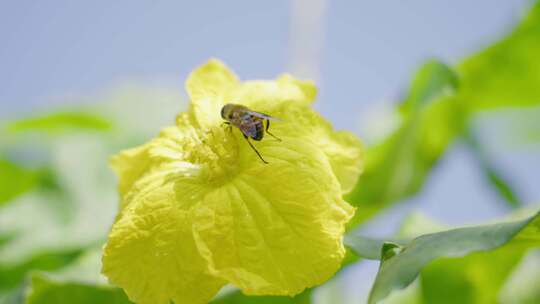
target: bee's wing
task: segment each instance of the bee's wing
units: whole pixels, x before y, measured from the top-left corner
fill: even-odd
[[[265,119],[277,121],[281,121],[283,120],[269,115],[267,114],[262,113],[253,111],[249,111],[249,114],[253,116]]]

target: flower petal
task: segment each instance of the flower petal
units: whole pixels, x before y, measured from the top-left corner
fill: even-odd
[[[296,79],[290,75],[285,74],[277,78],[277,82],[282,85],[294,85],[302,91],[304,97],[299,99],[308,103],[312,103],[315,99],[317,94],[317,89],[313,81],[307,80],[300,80]]]
[[[119,192],[122,198],[120,205],[120,209],[124,208],[127,203],[125,199],[126,194],[130,191],[134,183],[143,176],[155,170],[161,164],[165,162],[179,162],[184,160],[186,155],[185,148],[186,143],[189,143],[189,133],[193,128],[188,126],[184,120],[176,126],[162,129],[158,137],[141,146],[125,150],[111,157],[110,164],[118,177],[119,181]],[[185,170],[191,169],[189,164],[184,164]]]
[[[363,169],[363,165],[364,161],[363,156],[363,150],[362,145],[358,138],[351,132],[344,131],[334,132],[331,127],[326,127],[322,134],[316,140],[318,144],[322,149],[328,158],[332,167],[332,169],[338,180],[341,185],[342,193],[345,194],[349,193],[355,185]]]
[[[102,273],[108,277],[111,283],[123,288],[130,299],[138,304],[169,304],[171,299],[178,303],[207,303],[223,285],[223,281],[208,274],[206,263],[201,257],[195,245],[191,230],[190,198],[199,190],[188,184],[184,187],[180,187],[179,180],[175,180],[178,175],[176,165],[171,164],[141,178],[133,184],[125,199],[128,200],[113,226],[107,243],[104,248]],[[179,197],[178,189],[190,189],[191,194],[184,193]]]
[[[229,103],[233,103],[233,101],[227,100],[225,96],[229,90],[239,85],[239,80],[220,60],[212,59],[196,69],[191,73],[186,82],[186,89],[191,99],[191,105],[197,120],[202,127],[206,127],[213,124],[218,124],[221,119],[220,112],[224,104]]]
[[[243,82],[236,90],[230,91],[227,97],[228,100],[233,100],[237,103],[245,105],[254,111],[261,112],[265,109],[274,107],[285,102],[289,103],[294,102],[308,105],[313,101],[316,95],[316,89],[312,82],[297,80],[288,75],[283,75],[275,81],[264,81],[260,80]]]
[[[119,179],[119,183],[118,188],[121,196],[125,195],[129,190],[133,184],[139,178],[148,170],[151,163],[150,157],[148,152],[151,144],[146,144],[141,146],[125,150],[111,157],[110,164]],[[138,164],[135,167],[134,164]]]
[[[363,150],[361,142],[354,134],[344,131],[336,132],[328,121],[312,109],[310,104],[316,93],[313,84],[296,80],[289,76],[283,76],[276,81],[250,81],[243,84],[236,92],[236,99],[254,111],[266,113],[281,120],[276,122],[271,122],[271,132],[281,138],[289,138],[289,140],[295,140],[300,137],[308,137],[322,149],[330,161],[331,166],[342,187],[342,193],[346,194],[353,188],[363,168]],[[258,145],[264,145],[265,140]]]
[[[338,270],[345,252],[342,242],[344,226],[354,213],[354,209],[342,200],[340,185],[332,172],[326,157],[316,145],[301,138],[297,141],[288,141],[261,147],[261,152],[269,161],[270,165],[253,165],[229,183],[208,193],[195,209],[193,226],[195,239],[200,252],[209,263],[212,273],[229,281],[249,295],[293,295],[327,280]]]

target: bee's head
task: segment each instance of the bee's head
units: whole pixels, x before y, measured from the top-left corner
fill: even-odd
[[[228,120],[232,118],[233,109],[234,105],[232,104],[227,104],[223,106],[221,110],[221,117],[226,120]]]

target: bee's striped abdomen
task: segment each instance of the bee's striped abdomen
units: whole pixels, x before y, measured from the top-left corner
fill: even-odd
[[[253,137],[254,140],[259,141],[263,138],[264,134],[263,127],[263,122],[259,120],[255,125],[255,134]]]

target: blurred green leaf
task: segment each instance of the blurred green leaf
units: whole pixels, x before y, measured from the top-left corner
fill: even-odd
[[[399,229],[397,237],[404,239],[412,239],[424,234],[433,233],[444,231],[451,229],[452,227],[442,224],[434,220],[419,212],[413,212],[406,217],[402,223]]]
[[[112,122],[101,115],[85,111],[68,111],[64,112],[58,112],[32,117],[20,119],[7,123],[6,128],[9,132],[14,133],[33,131],[45,132],[47,133],[54,134],[77,130],[107,131],[112,128]]]
[[[475,135],[469,127],[468,130],[464,132],[463,136],[467,145],[479,164],[481,170],[484,175],[487,182],[504,200],[510,207],[515,208],[519,207],[523,204],[510,184],[495,167]]]
[[[433,101],[444,96],[452,96],[458,88],[458,77],[450,67],[443,63],[433,59],[425,62],[417,72],[411,84],[410,85],[409,94],[401,105],[401,110],[407,113],[412,113],[420,111],[432,101]]]
[[[0,290],[7,290],[20,284],[32,270],[49,270],[60,269],[73,262],[79,252],[103,240],[113,219],[116,206],[115,184],[111,173],[107,172],[106,158],[109,152],[102,150],[103,140],[87,134],[60,140],[51,146],[52,156],[51,165],[57,175],[59,191],[32,191],[18,197],[0,211],[0,234],[12,236],[0,247]]]
[[[84,250],[104,240],[117,208],[116,182],[107,162],[110,155],[124,148],[138,144],[155,135],[161,127],[174,123],[175,116],[184,104],[178,91],[130,87],[115,91],[109,98],[94,103],[95,108],[40,115],[31,118],[9,123],[0,138],[1,153],[7,155],[26,166],[48,168],[42,172],[53,175],[38,181],[39,186],[9,199],[9,203],[0,210],[0,297],[0,303],[12,303],[10,299],[20,299],[20,293],[13,291],[13,287],[19,286],[32,270],[41,269],[57,272],[72,264],[76,256],[69,255]],[[56,295],[72,289],[101,303],[101,296],[110,295],[110,286],[95,286],[95,281],[80,282],[80,278],[74,279],[51,277],[52,273],[35,275],[36,284],[45,283],[39,287],[40,296],[32,301],[51,303],[56,303]],[[80,303],[76,294],[70,294],[72,300],[65,303]],[[99,275],[99,255],[92,269]],[[50,295],[50,300],[45,300],[44,294]],[[111,294],[118,294],[118,289]],[[44,181],[46,187],[41,187]],[[68,217],[67,221],[61,217]]]
[[[0,235],[4,238],[0,247],[0,291],[7,291],[21,284],[26,278],[28,273],[33,270],[53,270],[61,268],[73,262],[92,241],[81,239],[82,234],[74,238],[69,237],[64,231],[64,227],[55,215],[54,208],[61,208],[62,203],[57,201],[61,199],[61,194],[49,191],[33,191],[18,198],[1,210],[0,215]]]
[[[513,254],[509,257],[507,250],[522,253],[528,248],[540,246],[540,213],[537,212],[534,216],[522,220],[481,226],[461,228],[424,235],[417,238],[405,246],[400,253],[382,262],[370,295],[369,303],[375,303],[389,295],[392,290],[404,288],[414,281],[417,276],[424,267],[436,259],[462,257],[474,252],[492,250],[490,257],[514,258]],[[457,289],[462,287],[464,280],[453,280],[450,272],[446,272],[443,276],[430,277],[427,269],[423,274],[422,281],[428,283],[435,282],[439,283],[441,278],[448,280],[447,284],[440,285],[450,289],[451,283],[458,284]],[[465,265],[456,265],[444,268],[451,271],[470,270],[473,263]],[[501,275],[495,275],[487,279],[499,278],[499,284],[510,269],[501,269]],[[431,286],[423,285],[423,292],[437,290]],[[458,297],[467,297],[465,288]],[[467,263],[471,260],[458,259],[459,263]],[[433,296],[433,300],[441,298],[439,294]],[[477,262],[481,262],[486,257],[479,257]],[[486,289],[486,293],[492,295],[492,291]],[[430,295],[424,295],[427,299],[431,299]],[[433,273],[441,274],[441,270]],[[480,255],[485,253],[475,253]]]
[[[366,161],[364,173],[360,177],[354,190],[346,197],[347,201],[358,207],[363,212],[357,212],[350,224],[352,226],[368,218],[391,203],[405,198],[415,193],[420,189],[431,169],[463,127],[465,118],[461,110],[459,102],[452,94],[456,89],[457,81],[451,69],[439,62],[429,61],[420,69],[412,83],[410,92],[402,106],[402,110],[404,117],[402,126],[397,130],[385,141],[367,149]]]
[[[510,185],[508,181],[496,170],[492,167],[486,167],[484,169],[488,180],[492,186],[496,189],[500,196],[504,198],[507,203],[514,208],[521,206],[522,204],[521,200],[518,197],[514,189]]]
[[[64,267],[72,262],[81,254],[81,250],[68,250],[64,252],[46,253],[37,255],[28,260],[27,260],[20,264],[0,264],[0,291],[14,288],[22,282],[27,274],[31,270],[37,270],[52,271]]]
[[[506,37],[477,54],[465,60],[458,68],[461,79],[460,98],[465,101],[471,110],[481,110],[504,106],[506,107],[538,105],[540,101],[540,2],[536,1],[534,6],[520,24]]]
[[[24,302],[24,298],[25,284],[21,284],[16,288],[6,291],[0,291],[0,304],[20,304]]]
[[[0,159],[0,206],[6,203],[17,196],[30,190],[38,184],[40,177],[42,171],[36,170],[30,170],[22,167],[12,162],[5,159]]]
[[[423,303],[433,304],[430,302],[424,302],[422,292],[422,287],[420,284],[419,280],[415,280],[415,281],[405,288],[404,289],[394,290],[384,299],[378,303],[385,304],[425,304]]]
[[[59,281],[42,274],[33,274],[31,280],[32,290],[25,303],[28,304],[71,304],[75,303],[80,304],[93,304],[98,303],[117,304],[132,303],[127,298],[123,291],[117,288],[111,287],[96,286],[85,284]]]
[[[451,303],[480,304],[501,303],[497,299],[499,292],[513,269],[518,263],[529,247],[527,244],[517,244],[517,243],[485,252],[476,252],[462,258],[444,258],[436,260],[423,269],[421,273],[421,282],[424,299],[426,303]]]
[[[516,268],[515,267],[502,288],[499,297],[501,303],[512,303],[531,304],[540,303],[540,250],[536,249],[537,250],[532,250],[527,254]]]
[[[89,251],[70,266],[59,271],[46,273],[42,272],[36,272],[32,274],[29,286],[26,295],[26,304],[47,304],[52,303],[59,304],[86,303],[90,304],[99,303],[124,304],[131,303],[121,289],[108,285],[105,280],[100,274],[100,262],[101,250],[97,249]]]
[[[37,256],[60,253],[88,247],[103,239],[108,226],[100,227],[98,220],[92,214],[84,215],[79,213],[86,211],[79,206],[75,215],[77,219],[66,223],[59,220],[55,209],[59,207],[57,201],[63,199],[61,195],[53,192],[41,191],[36,191],[21,196],[12,203],[1,209],[0,216],[0,230],[2,235],[10,236],[0,248],[0,267],[7,268],[11,265],[23,265]],[[90,224],[92,220],[96,223],[95,227]]]
[[[417,72],[410,86],[409,93],[399,108],[404,117],[401,127],[381,143],[368,149],[364,173],[360,177],[356,187],[345,199],[362,210],[356,214],[349,228],[363,221],[390,204],[408,197],[419,191],[434,165],[443,154],[450,143],[463,131],[472,111],[487,109],[503,106],[531,106],[540,104],[540,30],[540,1],[536,1],[530,12],[511,34],[483,51],[467,59],[457,67],[458,77],[450,68],[436,61],[429,61]],[[520,204],[519,198],[506,180],[491,163],[484,163],[483,167],[487,180],[502,197],[514,207]]]
[[[532,107],[498,108],[493,110],[475,113],[474,119],[470,122],[474,130],[476,130],[483,147],[488,152],[493,151],[499,153],[502,151],[506,152],[523,151],[526,149],[538,149],[540,140],[540,120],[537,118],[540,117],[540,105]]]
[[[313,290],[309,289],[304,292],[294,297],[288,297],[284,296],[280,297],[276,296],[247,296],[236,290],[216,298],[209,303],[214,304],[308,304],[312,303],[311,300],[311,294]]]
[[[495,132],[501,139],[502,144],[506,147],[511,147],[527,145],[532,146],[537,145],[540,141],[540,120],[537,118],[540,117],[540,106],[535,107],[519,108],[512,109],[510,110],[505,108],[503,111],[496,112],[492,111],[489,112],[490,116],[494,118]]]

